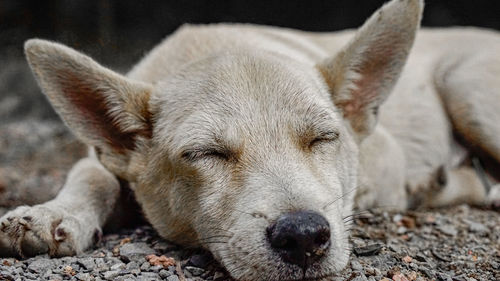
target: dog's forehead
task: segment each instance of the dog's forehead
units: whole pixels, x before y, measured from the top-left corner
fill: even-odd
[[[301,65],[269,54],[256,54],[249,53],[225,54],[192,65],[179,77],[172,80],[166,80],[164,84],[154,96],[155,101],[156,135],[161,143],[171,143],[174,147],[187,146],[191,143],[209,142],[216,138],[231,139],[238,143],[243,138],[253,139],[259,145],[263,145],[262,141],[266,141],[270,144],[285,138],[314,127],[320,130],[334,129],[341,125],[341,119],[333,104],[324,85],[312,66]]]
[[[263,53],[254,53],[250,51],[219,54],[190,65],[180,74],[161,83],[154,96],[156,101],[155,108],[159,118],[171,120],[208,118],[212,121],[230,119],[234,121],[264,119],[268,121],[283,118],[289,121],[306,116],[319,115],[337,119],[337,114],[324,83],[313,66],[301,64],[277,54]]]

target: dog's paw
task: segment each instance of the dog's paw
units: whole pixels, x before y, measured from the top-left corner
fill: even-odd
[[[32,207],[22,206],[4,215],[0,220],[0,229],[11,251],[22,257],[32,256],[47,253],[51,256],[61,256],[74,255],[81,252],[92,243],[96,236],[101,236],[100,227],[89,225],[78,218],[68,214],[64,210],[56,208],[52,206],[38,205]],[[90,233],[88,229],[94,229]]]

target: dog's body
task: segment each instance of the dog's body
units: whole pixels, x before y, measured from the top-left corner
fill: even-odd
[[[73,168],[63,189],[56,199],[38,206],[18,208],[1,218],[9,251],[26,255],[47,252],[53,255],[76,254],[90,246],[111,212],[120,192],[117,177],[129,182],[146,217],[163,237],[180,243],[199,245],[208,248],[235,278],[243,280],[280,280],[321,279],[341,269],[348,260],[347,223],[343,220],[351,214],[357,187],[356,203],[361,208],[383,205],[405,208],[409,205],[439,206],[464,202],[480,205],[488,200],[479,178],[470,167],[463,164],[468,152],[456,143],[452,132],[500,163],[500,111],[495,109],[500,103],[500,36],[494,32],[475,29],[424,30],[420,32],[411,55],[406,59],[419,24],[422,2],[415,0],[395,0],[382,8],[360,30],[321,34],[250,25],[184,26],[159,45],[124,77],[105,69],[81,54],[57,44],[36,40],[26,43],[27,57],[41,86],[61,116],[78,137],[92,147],[92,154]],[[315,241],[313,245],[301,240],[304,236]],[[289,248],[290,240],[301,246]],[[212,243],[214,236],[225,242]],[[391,91],[391,97],[378,109]]]

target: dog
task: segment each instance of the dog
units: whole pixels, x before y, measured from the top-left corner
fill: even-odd
[[[91,246],[112,214],[124,183],[130,187],[146,218],[162,237],[180,244],[207,248],[236,280],[325,280],[346,266],[350,254],[348,241],[349,219],[355,205],[360,209],[388,205],[401,209],[418,206],[435,207],[459,203],[484,204],[498,191],[497,184],[487,193],[482,180],[495,184],[496,166],[500,161],[500,56],[500,36],[492,31],[469,28],[423,30],[418,33],[423,6],[422,0],[392,0],[378,10],[356,31],[318,33],[242,24],[185,25],[158,45],[126,75],[121,75],[102,66],[83,54],[61,44],[35,39],[26,42],[25,51],[28,62],[41,88],[65,123],[79,139],[89,146],[89,156],[75,164],[57,198],[39,205],[18,207],[1,218],[2,241],[12,254],[27,256],[46,253],[52,256],[76,255]],[[483,180],[470,164],[471,155],[477,155],[486,168]]]

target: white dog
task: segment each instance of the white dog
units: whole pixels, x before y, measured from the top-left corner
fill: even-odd
[[[153,50],[125,76],[104,68],[88,57],[60,44],[34,39],[25,43],[26,56],[40,86],[69,128],[91,148],[90,156],[74,165],[61,192],[54,200],[32,207],[20,207],[1,218],[3,240],[10,252],[24,256],[45,253],[55,256],[78,254],[90,246],[111,213],[120,193],[120,181],[128,182],[147,219],[162,237],[178,243],[205,247],[237,280],[322,280],[342,269],[348,261],[349,252],[347,216],[351,215],[357,186],[357,205],[363,208],[385,204],[404,208],[408,205],[439,206],[463,202],[478,204],[486,202],[487,196],[480,179],[465,160],[470,152],[495,164],[485,168],[493,175],[500,159],[500,36],[494,32],[475,29],[422,30],[414,42],[419,25],[423,3],[419,0],[393,0],[381,8],[357,31],[314,33],[262,26],[227,24],[182,27]],[[453,132],[471,149],[467,150],[456,143]]]

